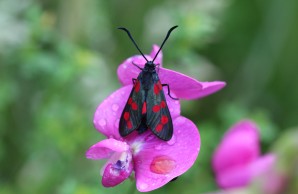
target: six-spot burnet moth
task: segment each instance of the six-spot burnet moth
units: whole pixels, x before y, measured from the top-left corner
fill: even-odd
[[[173,125],[172,120],[167,104],[164,92],[163,91],[163,86],[167,86],[168,91],[168,95],[173,99],[178,100],[177,98],[173,98],[170,94],[170,89],[168,84],[162,84],[156,71],[156,67],[159,64],[154,64],[154,61],[158,55],[167,39],[169,38],[170,34],[177,26],[173,26],[168,32],[158,51],[152,61],[148,61],[145,56],[139,48],[136,43],[127,29],[122,27],[118,28],[125,31],[142,56],[147,61],[143,69],[132,62],[132,64],[141,70],[137,78],[132,80],[133,82],[133,87],[123,111],[120,119],[119,126],[119,132],[122,137],[124,137],[128,135],[135,130],[141,133],[149,129],[159,138],[163,140],[167,141],[171,139],[173,134]]]

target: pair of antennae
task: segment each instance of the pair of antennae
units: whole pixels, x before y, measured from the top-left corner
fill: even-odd
[[[123,27],[119,27],[118,29],[125,31],[128,35],[131,40],[134,44],[138,50],[147,62],[149,62],[145,56],[139,48],[138,46],[132,37],[130,33],[127,29]],[[171,33],[174,29],[178,27],[177,25],[175,26],[174,26],[171,28],[169,30],[163,42],[162,43],[160,48],[153,59],[152,62],[154,62],[154,61],[161,50],[164,44],[169,37]]]

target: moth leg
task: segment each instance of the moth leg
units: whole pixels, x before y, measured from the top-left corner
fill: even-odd
[[[132,81],[135,86],[135,84],[137,79],[133,78],[132,77]]]
[[[175,98],[170,95],[170,88],[168,84],[162,84],[163,88],[165,86],[167,86],[168,92],[169,97],[173,99],[174,100],[180,100],[177,98]]]
[[[132,64],[138,68],[138,69],[142,70],[144,69],[140,67],[132,61]]]

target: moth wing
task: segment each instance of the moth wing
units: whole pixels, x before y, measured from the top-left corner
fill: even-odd
[[[141,122],[142,112],[142,106],[145,100],[145,92],[140,81],[137,79],[134,85],[126,104],[124,108],[120,119],[119,126],[119,132],[122,137],[126,136],[138,128]]]
[[[147,125],[156,136],[163,140],[167,141],[171,139],[173,134],[173,128],[172,119],[167,104],[164,92],[162,88],[162,85],[159,79],[152,84],[152,86],[148,91],[147,100],[146,98],[147,104],[147,113],[146,117]]]

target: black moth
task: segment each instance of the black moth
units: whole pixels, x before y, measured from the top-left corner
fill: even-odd
[[[168,84],[162,84],[159,79],[158,73],[156,71],[156,64],[154,64],[154,61],[161,50],[164,44],[170,35],[170,34],[177,26],[173,26],[168,32],[159,50],[156,54],[152,61],[148,61],[144,54],[141,51],[132,37],[129,31],[125,28],[117,28],[125,31],[143,57],[147,61],[143,69],[142,68],[133,63],[137,67],[141,70],[141,71],[137,78],[132,80],[134,85],[127,102],[125,106],[120,119],[119,128],[120,135],[124,137],[128,135],[135,130],[141,133],[149,129],[159,138],[163,140],[167,141],[171,139],[173,134],[173,125],[172,120],[167,104],[164,92],[163,91],[163,86],[167,86],[168,91],[168,95],[173,99],[178,100],[170,95],[170,89]]]

